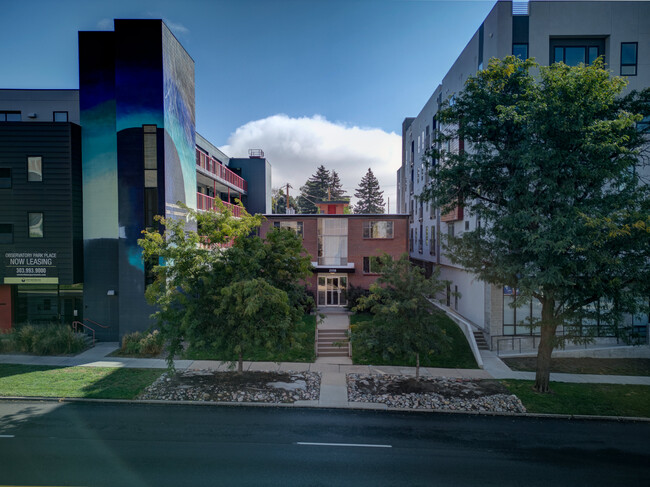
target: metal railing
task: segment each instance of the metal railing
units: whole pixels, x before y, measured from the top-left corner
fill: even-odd
[[[85,328],[86,329],[90,331],[92,335],[92,344],[94,347],[95,343],[95,330],[82,322],[76,320],[72,322],[72,328],[75,333],[76,333],[80,332],[78,327],[81,326],[82,328],[82,332]]]
[[[197,210],[205,210],[220,211],[217,202],[217,198],[216,198],[197,192]],[[237,217],[241,217],[242,208],[240,206],[219,200],[227,208],[232,211],[233,216]]]
[[[196,148],[196,165],[211,173],[223,181],[227,182],[239,189],[247,192],[247,182],[241,177],[225,166],[219,161],[206,153]]]

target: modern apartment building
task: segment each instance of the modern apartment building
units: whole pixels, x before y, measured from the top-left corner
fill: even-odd
[[[343,214],[343,207],[347,202],[326,201],[319,205],[321,209],[321,214],[267,214],[260,230],[261,237],[265,237],[268,231],[275,227],[292,229],[302,237],[305,250],[311,257],[313,276],[307,280],[307,287],[315,296],[317,306],[347,306],[347,292],[352,286],[367,289],[374,283],[379,275],[376,266],[376,258],[386,254],[396,259],[407,252],[407,237],[408,215],[390,214]]]
[[[402,164],[397,173],[398,212],[409,213],[410,258],[429,270],[435,265],[441,267],[441,277],[452,282],[443,300],[450,308],[472,323],[485,334],[491,347],[505,337],[531,335],[530,327],[521,326],[529,316],[540,317],[541,310],[532,302],[515,309],[507,305],[515,299],[516,290],[487,284],[478,280],[474,275],[451,263],[441,246],[441,239],[476,228],[477,220],[460,207],[453,212],[444,215],[432,203],[419,201],[418,196],[430,182],[423,157],[440,129],[436,116],[442,102],[462,90],[466,79],[486,66],[489,59],[514,55],[534,58],[542,66],[561,61],[569,65],[588,64],[601,55],[613,74],[628,76],[628,90],[650,87],[650,1],[539,1],[521,2],[499,1],[490,12],[416,117],[405,118],[402,128]],[[463,150],[462,141],[455,140],[447,149],[454,151]],[[638,326],[648,325],[648,316],[632,318]],[[460,295],[454,298],[454,290]]]
[[[0,269],[0,329],[25,321],[38,322],[84,320],[95,328],[98,338],[114,340],[127,333],[148,328],[152,309],[143,298],[153,262],[144,262],[137,242],[144,228],[156,226],[153,216],[183,217],[184,211],[178,203],[200,210],[214,210],[215,195],[231,206],[237,197],[254,213],[270,213],[270,165],[259,150],[249,158],[231,159],[195,131],[194,62],[161,20],[115,20],[115,31],[79,32],[79,90],[0,90],[0,253],[4,259]]]

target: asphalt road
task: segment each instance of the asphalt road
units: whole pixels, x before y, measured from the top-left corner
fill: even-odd
[[[640,423],[476,416],[470,415],[337,410],[89,403],[16,402],[0,402],[0,485],[195,486],[265,486],[366,486],[473,486],[646,485],[650,476],[650,423]]]

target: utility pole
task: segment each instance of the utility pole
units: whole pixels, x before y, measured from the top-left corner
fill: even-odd
[[[291,187],[289,183],[287,183],[286,186],[286,212],[288,215],[290,206],[289,201],[289,188]]]

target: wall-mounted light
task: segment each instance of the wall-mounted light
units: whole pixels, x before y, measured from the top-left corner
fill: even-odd
[[[33,119],[37,118],[37,114],[34,112],[28,114],[28,118]]]
[[[115,291],[116,290],[111,289],[107,291],[107,295],[110,296],[114,296],[116,294]]]

